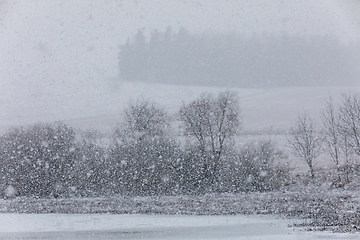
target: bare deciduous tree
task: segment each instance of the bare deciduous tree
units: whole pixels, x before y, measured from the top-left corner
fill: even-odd
[[[359,95],[355,95],[348,93],[350,94],[342,94],[342,102],[339,108],[339,122],[340,144],[340,148],[344,154],[345,170],[346,181],[349,183],[350,181],[350,173],[351,165],[354,164],[354,159],[355,155],[360,156],[360,100]]]
[[[123,191],[123,192],[134,195],[150,195],[171,192],[172,186],[170,186],[173,182],[171,178],[171,169],[177,151],[175,142],[168,134],[169,120],[166,111],[156,105],[156,104],[146,100],[142,100],[135,103],[130,103],[128,107],[124,110],[123,121],[115,131],[110,152],[110,157],[113,162],[113,169],[111,170],[112,184],[115,192]]]
[[[314,121],[306,114],[301,115],[303,116],[299,116],[297,121],[294,127],[290,130],[291,138],[288,139],[290,146],[294,151],[294,154],[300,157],[308,166],[310,170],[311,177],[314,179],[315,178],[314,171],[314,161],[317,156],[321,153],[321,148],[322,138],[318,135],[316,131],[316,127]]]
[[[114,134],[120,135],[128,139],[130,138],[134,140],[142,140],[143,138],[161,136],[165,134],[167,127],[169,127],[169,119],[164,109],[161,108],[155,105],[157,104],[151,102],[147,100],[141,100],[135,103],[130,103],[128,107],[124,110],[123,117],[123,122],[122,127],[116,130]]]
[[[341,137],[339,131],[339,121],[338,116],[335,111],[332,98],[331,99],[331,95],[328,100],[325,103],[325,109],[322,115],[322,119],[324,130],[324,138],[325,146],[331,158],[337,169],[337,173],[338,175],[339,181],[341,181],[340,160]]]
[[[180,118],[184,124],[185,130],[185,134],[191,139],[195,140],[195,144],[198,148],[201,154],[205,158],[204,165],[204,178],[208,179],[210,184],[214,184],[217,180],[217,176],[222,155],[225,147],[231,140],[233,136],[237,131],[240,125],[239,108],[239,102],[236,94],[228,92],[221,92],[216,98],[210,94],[202,94],[199,98],[188,104],[183,106],[180,110]]]
[[[360,156],[360,98],[358,95],[346,94],[348,95],[343,94],[342,104],[340,107],[340,128],[341,134],[347,137],[348,143],[356,154]]]

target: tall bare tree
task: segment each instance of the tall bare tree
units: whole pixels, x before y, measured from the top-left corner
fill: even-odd
[[[325,108],[322,114],[322,119],[324,130],[324,140],[325,146],[331,158],[337,169],[338,176],[340,182],[341,180],[340,162],[341,146],[341,137],[339,131],[339,119],[334,107],[333,100],[331,96],[325,103]]]
[[[169,186],[173,182],[171,178],[171,171],[172,163],[175,162],[177,148],[175,142],[168,133],[169,124],[169,119],[165,110],[153,103],[147,100],[141,100],[135,103],[130,103],[124,111],[123,116],[123,120],[114,133],[110,151],[110,157],[113,167],[111,174],[115,192],[121,192],[134,195],[150,195],[171,192],[173,186]]]
[[[204,178],[209,179],[209,184],[213,184],[217,181],[220,162],[225,148],[239,128],[240,124],[240,118],[239,101],[237,96],[235,93],[227,92],[221,92],[216,98],[211,94],[202,94],[199,98],[184,106],[180,110],[180,118],[184,125],[186,136],[193,140],[195,144],[204,158]]]
[[[348,140],[348,143],[356,154],[360,156],[360,99],[359,95],[351,94],[344,94],[342,97],[342,104],[340,107],[340,128],[341,134],[346,136]]]
[[[290,147],[294,150],[294,154],[298,156],[308,165],[312,179],[316,178],[315,177],[314,170],[314,160],[321,152],[322,139],[316,131],[316,126],[313,120],[305,113],[303,115],[299,116],[297,121],[294,127],[290,131],[291,136],[288,140],[290,144]]]

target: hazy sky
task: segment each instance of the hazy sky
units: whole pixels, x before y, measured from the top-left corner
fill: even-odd
[[[157,0],[139,1],[125,0],[121,1],[111,0],[102,1],[98,0],[37,0],[8,1],[0,0],[0,73],[1,81],[22,82],[27,80],[54,81],[63,80],[70,76],[78,76],[83,79],[94,75],[117,76],[117,63],[118,45],[124,42],[127,37],[131,37],[140,27],[148,31],[155,28],[163,29],[170,25],[175,29],[182,25],[193,32],[200,32],[207,29],[218,31],[229,31],[233,30],[246,34],[254,32],[287,32],[305,34],[319,34],[328,33],[337,35],[345,41],[360,39],[360,1],[343,0],[339,1],[329,0],[292,0],[287,1],[273,0],[269,1],[249,0],[238,1],[214,0],[191,1]]]

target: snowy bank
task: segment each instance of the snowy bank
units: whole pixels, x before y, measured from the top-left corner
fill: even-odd
[[[293,220],[275,219],[274,217],[258,216],[208,216],[160,215],[123,215],[101,214],[87,214],[83,215],[71,214],[0,214],[0,239],[65,239],[72,240],[86,239],[90,240],[95,239],[271,239],[281,240],[294,239],[321,239],[325,238],[334,239],[357,239],[360,234],[336,234],[328,232],[313,232],[297,231],[287,226],[293,223]]]
[[[291,219],[300,219],[302,220],[293,224],[296,226],[303,227],[307,230],[329,230],[339,232],[358,232],[360,228],[360,196],[359,191],[342,190],[336,189],[331,190],[324,188],[313,188],[309,187],[298,191],[233,194],[215,194],[192,196],[135,197],[128,197],[118,196],[99,198],[40,199],[24,198],[18,198],[0,201],[0,213],[25,213],[48,214],[52,213],[67,214],[141,214],[174,215],[215,215],[219,216],[230,215],[269,215],[278,216]]]

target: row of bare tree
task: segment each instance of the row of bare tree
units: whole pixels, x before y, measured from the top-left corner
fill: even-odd
[[[245,149],[238,149],[234,137],[238,132],[241,123],[238,97],[235,93],[223,92],[216,96],[209,94],[204,94],[193,101],[181,107],[176,119],[182,125],[180,137],[172,131],[170,118],[165,110],[148,101],[140,101],[129,105],[124,112],[123,121],[114,132],[109,151],[114,167],[111,174],[114,181],[111,185],[116,186],[113,192],[127,192],[134,195],[147,195],[185,193],[228,192],[254,190],[263,191],[281,187],[285,180],[285,174],[272,163],[279,158],[285,157],[272,141],[248,144]],[[122,183],[120,187],[116,185]]]
[[[322,124],[319,128],[312,118],[305,113],[299,117],[295,125],[290,132],[289,142],[296,155],[306,162],[310,170],[311,177],[315,178],[314,167],[314,162],[319,155],[325,152],[330,160],[335,164],[339,182],[344,181],[350,183],[350,168],[356,164],[355,160],[356,156],[360,158],[360,96],[355,94],[343,94],[339,105],[335,106],[333,99],[331,97],[326,101],[322,117]],[[343,175],[345,179],[341,179]]]
[[[78,131],[62,123],[46,124],[39,124],[27,127],[13,128],[0,137],[0,197],[22,196],[44,197],[71,196],[93,196],[117,194],[134,196],[155,195],[190,194],[221,192],[262,191],[277,189],[289,184],[289,170],[280,164],[284,162],[285,155],[272,140],[247,143],[241,146],[236,140],[241,123],[238,97],[235,93],[223,92],[218,95],[205,94],[181,107],[176,117],[172,116],[156,104],[146,100],[130,103],[124,111],[122,119],[114,130],[108,143],[102,145],[99,133]],[[327,100],[323,113],[322,129],[306,114],[299,117],[288,138],[291,146],[296,154],[309,166],[311,177],[315,178],[314,163],[322,152],[335,164],[339,182],[350,182],[351,178],[350,171],[356,156],[360,157],[360,98],[356,95],[343,95],[340,105],[336,107],[331,98]],[[182,127],[180,133],[174,130],[174,125]]]
[[[130,103],[124,111],[122,120],[113,131],[109,144],[101,144],[100,138],[96,132],[84,132],[78,131],[62,123],[48,124],[39,124],[34,126],[11,129],[0,138],[0,195],[4,197],[19,196],[52,197],[63,196],[89,196],[109,194],[135,195],[194,194],[214,192],[263,191],[279,188],[286,183],[287,171],[276,164],[284,156],[273,141],[263,141],[239,147],[234,138],[240,128],[239,101],[235,93],[223,92],[216,96],[209,94],[204,94],[189,103],[182,106],[176,118],[172,119],[163,108],[147,100]],[[180,136],[171,128],[174,122],[180,124],[181,128]]]

